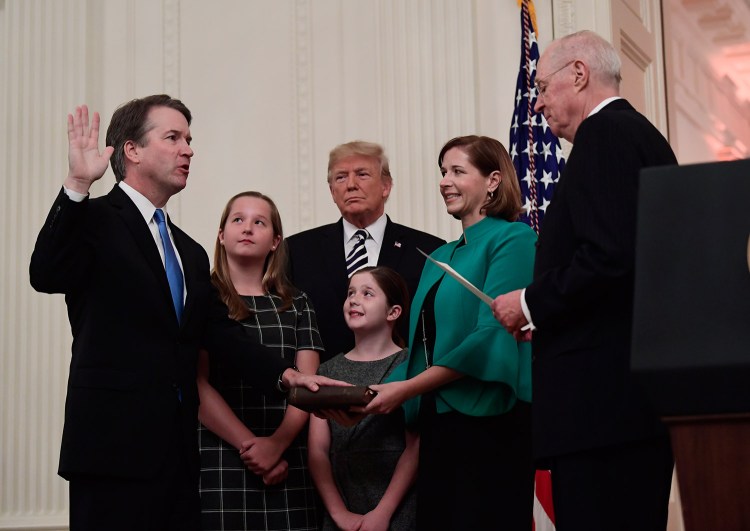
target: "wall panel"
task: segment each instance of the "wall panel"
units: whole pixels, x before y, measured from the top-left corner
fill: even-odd
[[[2,472],[0,479],[0,528],[55,528],[65,524],[67,517],[67,493],[65,482],[56,475],[70,339],[62,297],[38,295],[29,287],[28,262],[37,232],[64,177],[65,143],[65,116],[73,101],[82,100],[86,92],[85,61],[69,60],[86,57],[87,17],[85,0],[71,0],[64,3],[36,0],[2,2],[3,77],[2,106],[3,137],[0,165],[2,173],[2,250],[0,254],[0,276],[2,305],[0,375],[0,399],[2,403]]]

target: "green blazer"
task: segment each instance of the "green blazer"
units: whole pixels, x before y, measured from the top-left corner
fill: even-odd
[[[413,377],[425,370],[426,362],[422,337],[422,309],[425,297],[436,283],[440,283],[435,296],[435,316],[436,332],[433,365],[449,367],[462,373],[466,376],[436,389],[436,404],[438,413],[454,411],[473,416],[487,416],[505,413],[513,407],[518,399],[529,402],[531,398],[531,352],[529,343],[517,343],[493,317],[491,308],[428,260],[425,265],[412,303],[409,340],[410,357],[396,368],[388,380],[397,381]],[[465,229],[463,238],[440,247],[430,255],[436,260],[447,263],[486,294],[493,297],[527,286],[532,279],[536,234],[526,224],[488,217]],[[419,397],[404,403],[407,422],[413,424],[416,420],[419,408]]]

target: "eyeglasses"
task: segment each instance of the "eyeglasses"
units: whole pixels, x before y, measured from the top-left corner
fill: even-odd
[[[540,80],[536,80],[534,84],[538,92],[538,96],[543,98],[545,94],[549,84],[548,80],[557,73],[563,70],[575,62],[575,59],[570,61],[553,72],[544,77]]]

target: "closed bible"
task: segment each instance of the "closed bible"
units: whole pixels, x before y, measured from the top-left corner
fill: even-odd
[[[289,404],[308,412],[325,409],[347,409],[352,406],[365,406],[378,394],[367,386],[321,386],[316,393],[304,387],[295,387],[291,389],[287,400]]]

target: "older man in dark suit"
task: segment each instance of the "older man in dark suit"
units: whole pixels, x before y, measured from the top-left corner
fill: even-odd
[[[533,328],[533,374],[534,452],[541,465],[551,469],[557,531],[616,530],[665,530],[673,461],[667,432],[632,379],[629,368],[633,293],[637,186],[641,168],[677,163],[668,142],[650,122],[619,96],[620,60],[611,44],[588,30],[554,41],[539,60],[536,81],[538,93],[536,112],[543,112],[551,131],[574,144],[540,232],[533,282],[526,289],[499,296],[492,305],[495,315],[509,330],[520,336],[526,324]]]
[[[346,325],[343,315],[343,308],[349,277],[354,270],[369,265],[389,266],[405,278],[411,297],[416,290],[425,259],[417,249],[430,253],[445,242],[435,236],[392,222],[384,212],[386,202],[391,192],[393,183],[387,158],[381,146],[370,142],[354,141],[337,146],[329,153],[328,182],[332,197],[343,217],[337,222],[301,232],[286,239],[290,254],[291,278],[296,287],[307,293],[315,306],[320,333],[326,352],[326,359],[352,349],[354,342],[353,335]],[[404,319],[399,329],[404,340],[408,340],[408,322]],[[361,233],[364,252],[359,244]]]
[[[114,113],[107,134],[107,148],[98,152],[99,116],[95,112],[90,126],[86,105],[68,116],[69,173],[39,235],[30,264],[31,284],[39,291],[65,294],[73,340],[59,472],[70,484],[70,530],[197,530],[199,526],[196,369],[199,346],[228,359],[252,382],[270,393],[280,393],[292,385],[305,385],[315,391],[319,383],[332,383],[317,376],[301,374],[248,338],[239,324],[231,321],[210,282],[208,257],[202,247],[167,219],[166,202],[186,186],[192,156],[189,109],[181,102],[163,94],[130,101]],[[104,174],[110,157],[118,183],[106,197],[88,199],[89,188]]]

